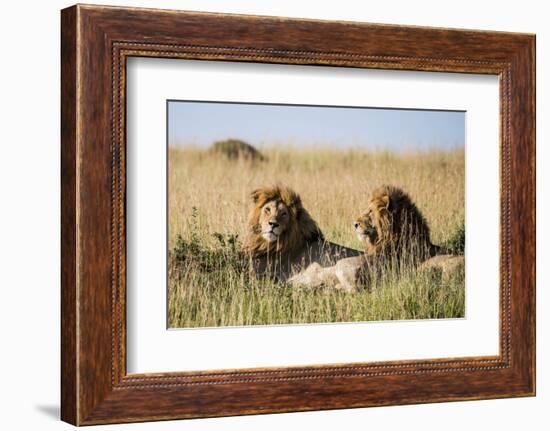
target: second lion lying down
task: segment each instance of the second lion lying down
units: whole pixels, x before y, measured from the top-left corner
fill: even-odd
[[[359,251],[326,241],[318,225],[303,206],[299,194],[287,187],[278,185],[257,189],[251,193],[252,206],[248,220],[248,232],[244,247],[245,254],[249,259],[256,274],[271,277],[280,281],[285,281],[314,264],[320,266],[331,266],[341,259],[361,255]]]
[[[359,286],[368,286],[371,279],[389,268],[399,268],[403,265],[419,266],[423,269],[439,271],[444,276],[463,266],[464,257],[447,255],[445,249],[431,243],[429,227],[423,215],[405,192],[397,187],[383,186],[374,191],[368,203],[366,211],[354,222],[355,232],[359,239],[365,243],[365,253],[359,256],[342,259],[331,266],[314,263],[288,281],[295,286],[315,287],[325,285],[348,291],[356,291]]]

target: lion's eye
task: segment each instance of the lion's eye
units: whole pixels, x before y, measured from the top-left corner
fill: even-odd
[[[271,211],[269,207],[265,207],[264,210],[266,213],[270,213]]]

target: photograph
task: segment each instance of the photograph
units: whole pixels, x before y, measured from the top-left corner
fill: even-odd
[[[167,100],[167,257],[167,328],[223,327],[465,318],[465,147],[466,113],[461,111],[400,108]]]

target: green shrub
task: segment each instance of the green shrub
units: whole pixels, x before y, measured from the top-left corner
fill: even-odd
[[[451,254],[455,254],[459,255],[464,254],[465,246],[465,224],[463,223],[456,228],[452,236],[447,242],[446,247]]]
[[[185,240],[179,233],[176,237],[175,245],[169,253],[169,262],[171,274],[176,276],[176,278],[180,278],[184,271],[212,272],[229,271],[239,274],[244,272],[245,260],[240,252],[241,244],[237,234],[223,234],[215,231],[212,235],[217,241],[216,246],[209,248],[202,246],[199,238],[198,213],[198,209],[193,207],[190,221],[189,222],[189,240]]]

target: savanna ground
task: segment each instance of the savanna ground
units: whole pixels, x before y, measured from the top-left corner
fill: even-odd
[[[463,273],[446,280],[409,268],[398,274],[389,273],[374,281],[373,289],[350,293],[326,289],[306,290],[252,277],[243,267],[237,253],[245,236],[250,192],[256,188],[278,182],[291,186],[301,195],[304,206],[318,223],[327,240],[358,249],[364,249],[353,233],[352,222],[365,207],[372,190],[383,184],[391,184],[401,187],[409,194],[428,220],[432,234],[432,243],[453,247],[463,239],[464,213],[464,150],[397,153],[381,151],[321,149],[298,149],[290,147],[274,146],[261,150],[267,161],[232,159],[193,147],[173,147],[169,149],[169,245],[168,319],[170,327],[234,326],[251,325],[464,317],[465,298]]]

